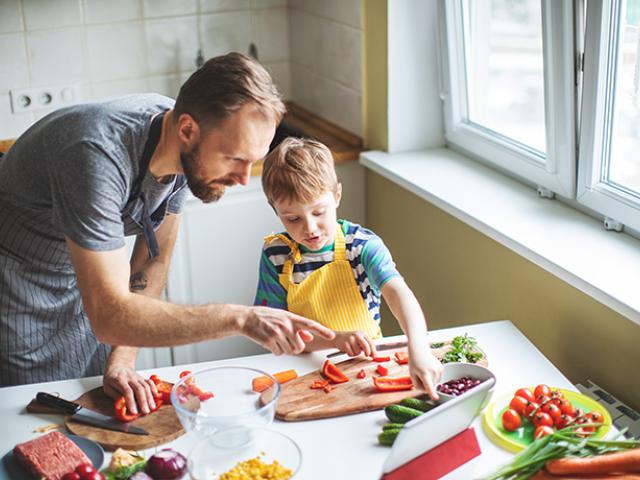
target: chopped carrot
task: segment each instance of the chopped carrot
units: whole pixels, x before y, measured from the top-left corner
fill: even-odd
[[[327,386],[329,385],[329,381],[325,380],[317,380],[313,382],[310,387],[312,389],[323,389]]]
[[[570,457],[549,461],[545,465],[546,470],[554,475],[583,475],[606,474],[640,472],[640,447],[635,449],[583,458],[574,457]]]
[[[261,376],[253,379],[252,382],[252,389],[256,392],[261,392],[272,386],[273,382],[270,377],[266,376]],[[285,383],[298,377],[297,371],[292,369],[280,372],[273,374],[273,375],[280,384]]]

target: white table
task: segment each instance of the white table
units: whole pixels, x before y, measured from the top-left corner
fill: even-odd
[[[275,420],[272,428],[288,435],[297,441],[304,455],[300,479],[324,479],[330,470],[332,480],[378,479],[389,448],[377,445],[377,436],[386,420],[383,410],[329,419],[290,423]],[[443,341],[466,332],[477,339],[479,346],[486,352],[490,367],[497,379],[494,398],[524,385],[548,384],[552,386],[574,390],[575,388],[510,321],[496,321],[488,323],[430,331],[430,341]],[[58,392],[63,398],[74,399],[86,391],[101,385],[101,377],[88,378],[4,388],[0,389],[0,425],[3,433],[0,437],[0,457],[19,443],[37,437],[36,428],[62,421],[60,416],[27,414],[25,407],[38,391]],[[319,368],[328,352],[324,351],[293,357],[278,357],[270,354],[156,369],[142,374],[157,373],[161,378],[176,379],[180,371],[187,369],[194,371],[216,365],[236,365],[253,367],[272,372],[293,368],[301,375]],[[484,433],[478,416],[473,424],[483,453],[444,478],[472,480],[490,473],[513,456],[491,442]],[[187,455],[193,443],[186,435],[161,447],[169,446]],[[148,456],[156,449],[145,452]]]

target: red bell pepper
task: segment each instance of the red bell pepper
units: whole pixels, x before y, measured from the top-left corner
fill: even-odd
[[[395,353],[395,358],[398,364],[403,365],[403,364],[407,364],[409,361],[409,357],[407,352],[403,352],[399,351]]]
[[[192,377],[184,382],[188,388],[188,392],[198,397],[200,401],[205,401],[209,399],[214,397],[213,393],[209,391],[205,391],[200,388],[195,382],[195,378]],[[191,371],[185,370],[179,374],[179,378],[183,378],[191,374]]]
[[[376,388],[379,392],[390,392],[395,391],[410,390],[414,387],[410,376],[406,376],[404,377],[372,377],[373,383]]]
[[[326,360],[323,366],[322,370],[322,374],[331,381],[335,383],[343,383],[349,381],[348,377],[335,365],[329,360]]]
[[[366,377],[366,373],[364,369],[362,369],[358,372],[357,377],[357,378],[361,379]]]
[[[376,357],[372,357],[372,361],[377,362],[386,362],[390,360],[391,358],[388,356],[374,356]]]
[[[126,403],[125,397],[121,395],[116,401],[114,406],[115,412],[115,416],[119,421],[124,422],[130,422],[136,419],[140,415],[130,413],[127,408]]]
[[[170,394],[173,387],[171,383],[164,381],[154,374],[150,376],[150,380],[152,380],[156,386],[159,395],[162,399],[163,403],[167,405],[171,403]]]
[[[388,368],[381,364],[380,363],[377,367],[377,371],[379,375],[383,376],[387,376],[389,373],[389,372]]]

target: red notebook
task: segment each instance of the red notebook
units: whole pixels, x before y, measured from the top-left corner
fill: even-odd
[[[428,451],[383,476],[382,480],[436,480],[449,473],[479,455],[481,452],[474,429],[470,427]]]

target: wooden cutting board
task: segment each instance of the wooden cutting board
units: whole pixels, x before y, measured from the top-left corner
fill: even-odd
[[[65,426],[73,434],[91,439],[102,445],[105,450],[110,451],[120,448],[131,450],[141,450],[164,444],[181,436],[185,433],[172,405],[163,405],[155,412],[138,418],[132,424],[146,430],[150,435],[137,435],[109,430],[73,421],[69,416],[65,416]],[[85,393],[74,401],[84,407],[110,416],[114,416],[114,400],[105,395],[101,386]],[[34,399],[27,407],[27,411],[31,413],[59,413],[49,407],[41,404]]]
[[[315,371],[283,384],[281,396],[276,406],[276,418],[286,421],[297,421],[327,418],[376,410],[386,407],[408,397],[415,397],[425,394],[424,390],[415,388],[409,391],[381,393],[376,390],[371,377],[379,376],[376,370],[378,363],[363,357],[358,357],[335,363],[350,380],[348,382],[336,385],[333,391],[326,393],[321,389],[310,389],[312,381],[325,379],[320,373],[321,366]],[[394,354],[398,351],[406,351],[406,347],[383,351],[377,355],[391,357],[390,361],[381,363],[389,369],[389,376],[409,376],[409,365],[399,365],[395,360]],[[431,349],[440,360],[444,354],[451,349],[450,342],[445,342],[444,346]],[[356,375],[363,368],[368,376],[359,380]],[[476,363],[486,367],[488,364],[486,356]]]

